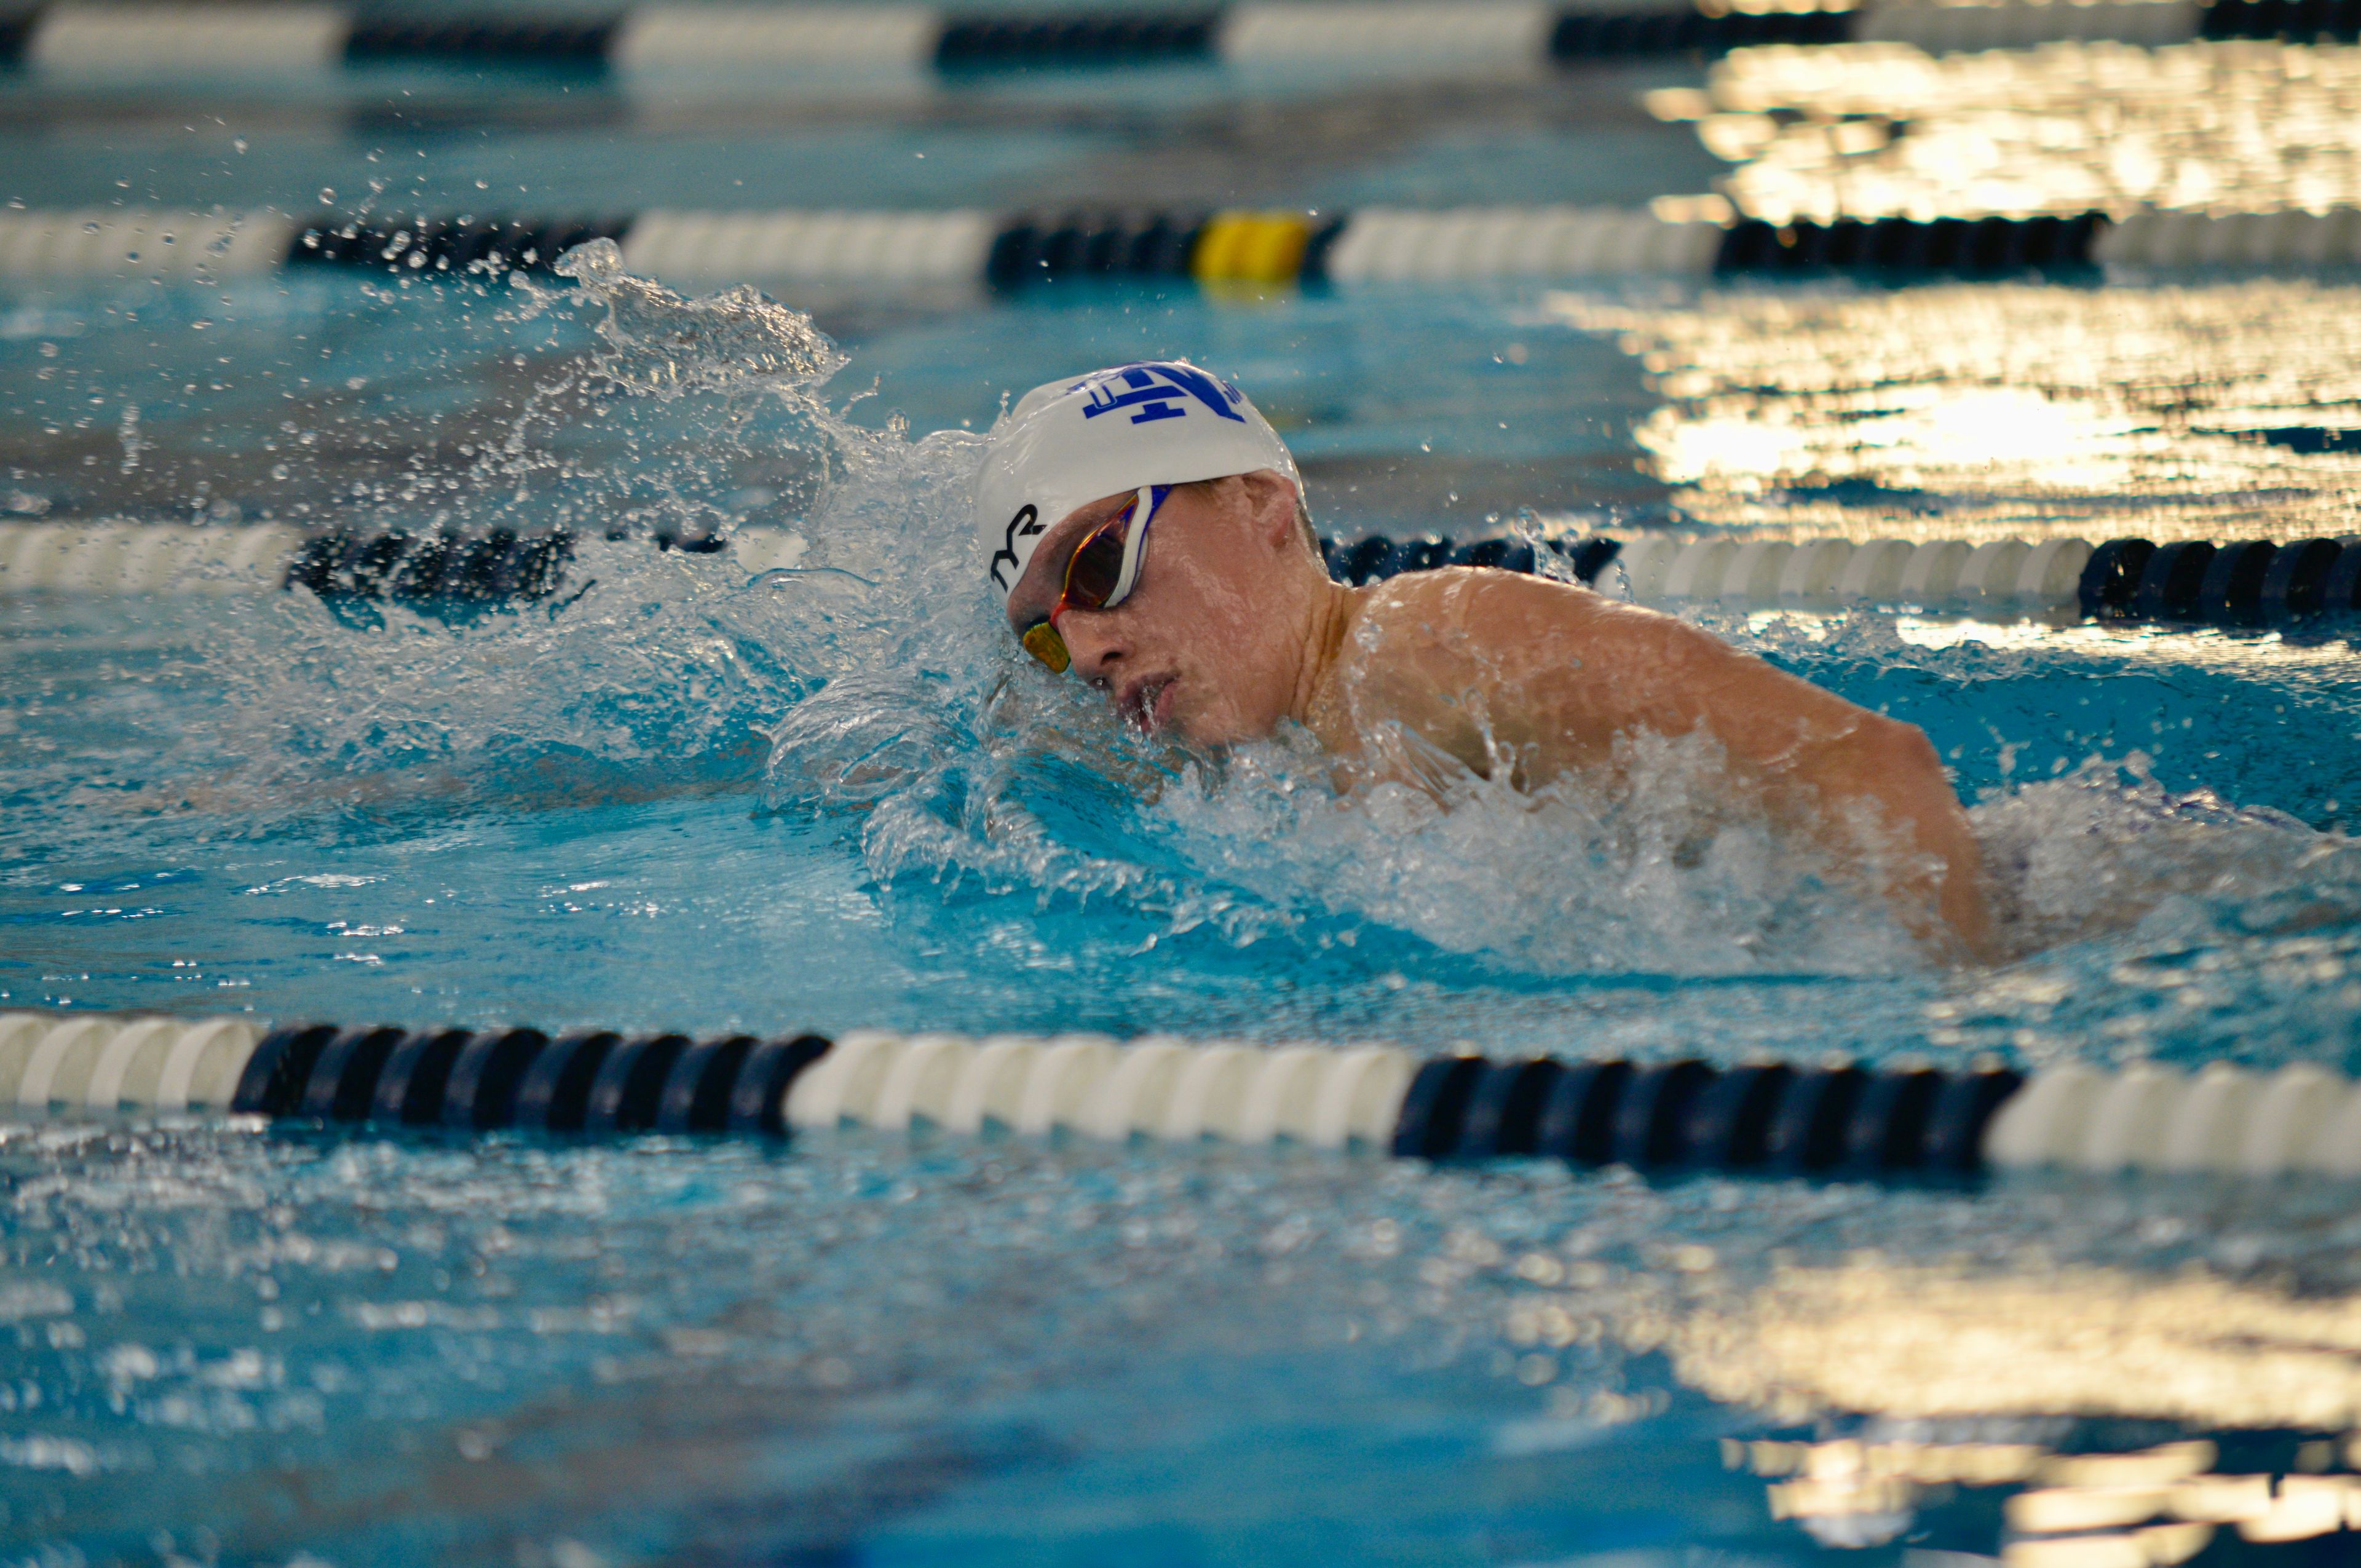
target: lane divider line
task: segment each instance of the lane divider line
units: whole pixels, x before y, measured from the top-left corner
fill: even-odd
[[[2158,46],[2201,38],[2351,41],[2361,33],[2361,6],[2353,0],[2102,0],[2073,4],[2017,0],[1971,5],[1918,0],[1603,0],[1560,5],[1527,0],[1268,0],[1155,10],[951,10],[905,5],[636,5],[617,15],[431,16],[310,4],[208,4],[64,0],[0,20],[0,60],[55,80],[196,79],[304,74],[376,66],[484,68],[782,81],[820,73],[1011,71],[1042,67],[1128,69],[1198,64],[1243,70],[1357,71],[1426,76],[1518,71],[1598,59],[1719,52],[1743,47],[1873,41],[1909,43],[1937,52],[2097,40]]]
[[[2217,1063],[2191,1074],[2144,1063],[2112,1071],[2073,1061],[2023,1074],[1991,1062],[1949,1071],[1906,1060],[1888,1064],[1593,1060],[1455,1053],[1422,1058],[1389,1046],[1258,1045],[1155,1036],[1126,1043],[1099,1035],[970,1038],[947,1033],[727,1036],[362,1027],[93,1012],[0,1014],[0,1103],[27,1113],[210,1110],[315,1125],[417,1125],[595,1135],[733,1133],[781,1138],[841,1127],[1012,1135],[1357,1148],[1439,1163],[1537,1157],[1667,1174],[1706,1172],[1881,1180],[1959,1180],[1988,1168],[2207,1174],[2268,1180],[2301,1173],[2361,1178],[2361,1085],[2310,1063],[2262,1073]],[[152,1079],[133,1065],[145,1057],[163,1062]]]
[[[2289,625],[2320,616],[2361,613],[2361,535],[2292,541],[2176,542],[2161,546],[2136,537],[2092,543],[2070,536],[2035,541],[1742,541],[1653,535],[1623,541],[1596,538],[1554,542],[1565,568],[1578,579],[1661,608],[1707,603],[1741,610],[1894,608],[2003,620],[2057,618],[2247,628]],[[1447,565],[1487,565],[1526,573],[1539,569],[1532,545],[1498,538],[1461,545],[1441,537],[1402,542],[1374,536],[1348,545],[1333,538],[1323,544],[1333,576],[1357,586],[1406,572]]]
[[[1003,214],[982,210],[709,212],[669,209],[555,218],[464,214],[358,217],[122,208],[0,211],[0,279],[144,279],[192,282],[314,267],[495,282],[516,271],[546,276],[564,251],[596,238],[616,241],[627,270],[689,286],[750,279],[889,294],[949,288],[1006,294],[1073,280],[1342,287],[1642,275],[1779,279],[1854,274],[1893,280],[2102,276],[2165,267],[2317,270],[2361,264],[2361,209],[2218,214],[2152,212],[1773,223],[1731,218],[1719,197],[1666,198],[1643,210],[1559,206],[1411,209],[1160,211],[1079,209]]]
[[[1481,566],[1528,574],[1547,570],[1648,605],[1670,609],[1710,605],[1734,610],[1906,609],[1993,620],[2075,620],[2246,628],[2289,626],[2361,611],[2361,535],[2276,542],[2109,540],[2096,546],[2071,535],[2037,541],[1745,540],[1661,536],[1560,538],[1542,546],[1499,536],[1458,543],[1441,534],[1404,541],[1374,534],[1351,543],[1332,536],[1321,544],[1332,576],[1356,586],[1441,566]],[[95,594],[247,594],[301,589],[340,609],[393,602],[441,616],[548,603],[588,586],[581,554],[592,545],[569,532],[350,531],[303,532],[280,524],[198,526],[109,522],[0,522],[0,596],[44,592]],[[691,555],[727,554],[737,569],[752,575],[796,566],[807,542],[793,531],[749,528],[727,538],[661,536],[646,543]]]

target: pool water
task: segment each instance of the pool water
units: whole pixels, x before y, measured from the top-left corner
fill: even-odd
[[[813,319],[745,291],[690,301],[598,269],[511,291],[312,278],[208,291],[53,287],[0,301],[0,496],[15,515],[575,531],[586,539],[563,595],[467,615],[313,598],[0,595],[0,1004],[564,1027],[1156,1033],[1642,1056],[2155,1060],[2361,1070],[2361,692],[2347,626],[2260,633],[1970,622],[1906,609],[1697,618],[1783,666],[1926,729],[1956,774],[2001,886],[2011,958],[1948,969],[1757,823],[1715,810],[1712,756],[1646,748],[1624,796],[1338,795],[1300,737],[1197,758],[1126,735],[1089,695],[1023,663],[974,588],[964,477],[1002,400],[1078,366],[1185,353],[1246,385],[1301,455],[1320,525],[1345,535],[1709,529],[1863,538],[2345,533],[2353,454],[2263,433],[2350,424],[2352,285],[2202,276],[2092,287],[1734,290],[1671,283],[1207,299],[1190,291],[1060,289],[972,311],[873,303]],[[0,1541],[17,1562],[1523,1563],[1982,1565],[2041,1530],[2001,1507],[2064,1453],[2132,1453],[2200,1435],[2223,1473],[2346,1473],[2342,1434],[2361,1425],[2351,1192],[2053,1178],[1962,1190],[1419,1169],[1365,1156],[823,1135],[793,1147],[361,1137],[171,1119],[0,1124]],[[653,540],[745,529],[800,533],[797,566],[760,576]],[[2275,1552],[2222,1523],[2203,1562],[2326,1561],[2349,1538],[2316,1531]],[[1816,1444],[1846,1484],[1781,1493],[1777,1454],[1720,1442]],[[1925,1477],[1925,1452],[1999,1464],[1985,1482]],[[1859,1456],[1907,1450],[1920,1470],[1863,1477]]]

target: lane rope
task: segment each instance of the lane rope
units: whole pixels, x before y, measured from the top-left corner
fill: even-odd
[[[1482,566],[1529,574],[1547,569],[1651,606],[1815,611],[1895,609],[2004,620],[2073,619],[2237,628],[2280,627],[2361,612],[2361,535],[2277,542],[2107,540],[1867,541],[1589,536],[1545,541],[1546,563],[1528,542],[1499,536],[1458,543],[1442,534],[1406,540],[1373,535],[1321,544],[1332,576],[1356,586],[1439,566]],[[310,532],[277,524],[200,526],[107,521],[0,522],[0,594],[226,594],[302,589],[338,608],[396,602],[437,614],[557,602],[588,586],[579,568],[586,542],[568,532],[331,530]],[[661,534],[642,543],[690,555],[727,554],[738,569],[753,575],[796,565],[807,545],[790,530],[745,528],[728,537]]]
[[[1331,0],[1314,5],[1279,0],[1152,10],[958,11],[908,5],[640,5],[612,15],[419,16],[315,4],[151,4],[71,0],[0,18],[0,65],[16,64],[50,80],[221,78],[376,67],[520,68],[656,78],[690,71],[752,78],[867,71],[956,73],[1047,67],[1120,69],[1199,64],[1241,69],[1378,70],[1396,76],[1510,71],[1592,60],[1854,41],[1906,42],[1935,52],[2101,40],[2158,46],[2200,38],[2352,41],[2361,31],[2361,4],[2349,0],[2105,0],[2070,5],[2020,0],[1967,6],[1927,0],[1606,0],[1563,5],[1520,0]]]
[[[840,1127],[981,1135],[1356,1148],[1441,1163],[1543,1157],[1586,1168],[1900,1180],[1967,1179],[1988,1168],[2275,1178],[2301,1172],[2361,1178],[2361,1085],[2309,1063],[2261,1073],[2217,1063],[2190,1074],[2144,1062],[2114,1070],[2068,1061],[2025,1075],[1988,1060],[1949,1071],[1916,1063],[1653,1061],[1412,1053],[1387,1046],[1258,1045],[1154,1036],[1126,1043],[1100,1035],[971,1036],[881,1031],[759,1036],[369,1027],[101,1012],[0,1013],[0,1104],[24,1113],[199,1110],[302,1123],[593,1135],[730,1133],[781,1138]]]
[[[198,283],[291,269],[350,269],[495,283],[517,272],[546,276],[564,251],[596,238],[616,241],[627,270],[688,287],[749,280],[889,295],[945,291],[1004,295],[1082,279],[1250,292],[1312,284],[1344,288],[1646,275],[1778,279],[1853,274],[1896,280],[2048,277],[2094,280],[2163,267],[2306,271],[2361,265],[2361,209],[2216,214],[2158,212],[1773,223],[1734,216],[1719,196],[1663,197],[1644,210],[1568,206],[1307,210],[790,211],[708,212],[666,209],[555,218],[466,214],[338,216],[123,208],[0,210],[0,280],[125,278]]]

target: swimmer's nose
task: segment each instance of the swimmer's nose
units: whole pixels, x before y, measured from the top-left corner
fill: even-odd
[[[1124,656],[1123,641],[1107,623],[1109,616],[1071,609],[1056,620],[1057,629],[1068,648],[1075,673],[1092,684],[1103,687],[1110,684],[1114,671]]]

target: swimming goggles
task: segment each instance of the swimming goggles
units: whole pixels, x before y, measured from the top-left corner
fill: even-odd
[[[1069,608],[1105,610],[1121,604],[1135,587],[1147,529],[1172,488],[1169,486],[1144,486],[1126,504],[1085,534],[1068,558],[1060,598],[1048,613],[1027,625],[1019,635],[1024,649],[1055,674],[1066,672],[1072,657],[1054,622]]]

